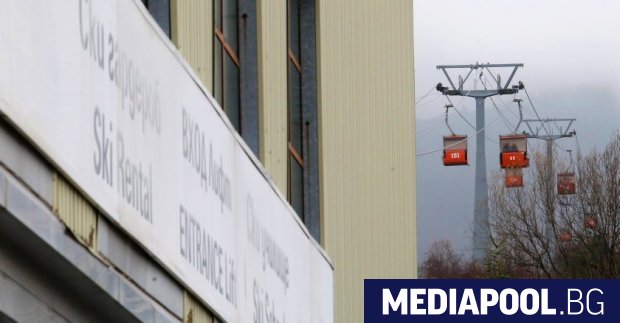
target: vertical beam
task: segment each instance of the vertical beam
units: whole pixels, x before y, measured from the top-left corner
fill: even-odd
[[[554,171],[553,158],[553,151],[554,139],[547,139],[546,142],[546,146],[547,168],[548,171],[547,175],[550,182],[550,184],[552,184],[553,175]],[[553,192],[553,185],[549,185],[548,184],[547,190],[551,193]]]
[[[287,192],[288,128],[287,112],[288,107],[287,76],[287,14],[286,1],[260,0],[256,2],[257,7],[258,39],[259,111],[259,122],[260,136],[259,141],[260,159],[275,181],[281,192]]]
[[[213,94],[213,39],[214,35],[213,28],[213,12],[212,1],[190,0],[171,0],[170,5],[170,10],[172,30],[172,40],[191,66],[207,89]]]
[[[547,173],[544,175],[547,176],[546,185],[547,185],[546,190],[547,190],[545,200],[546,215],[545,232],[546,238],[549,245],[549,253],[553,256],[555,249],[555,238],[553,226],[555,210],[553,204],[552,199],[554,191],[554,164],[553,151],[554,139],[546,139],[546,156],[547,158],[546,163],[547,163],[546,167]]]
[[[473,252],[473,258],[478,264],[483,263],[490,246],[490,233],[488,221],[488,198],[487,175],[486,164],[485,141],[485,106],[484,97],[476,97],[476,130],[477,132],[476,143],[475,196],[474,205]]]
[[[240,0],[238,5],[239,53],[241,62],[240,67],[240,97],[241,133],[244,140],[252,150],[256,156],[260,156],[259,108],[258,89],[257,25],[257,6],[256,1],[250,0]]]
[[[316,7],[315,0],[300,0],[300,27],[302,36],[301,49],[301,64],[302,68],[301,79],[301,100],[304,135],[303,155],[304,159],[304,217],[306,226],[312,235],[317,241],[321,241],[320,227],[321,221],[320,217],[319,182],[318,114],[317,103],[316,25]]]

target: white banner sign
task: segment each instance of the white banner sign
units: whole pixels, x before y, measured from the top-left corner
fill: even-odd
[[[4,0],[0,17],[0,109],[110,217],[127,231],[189,288],[202,298],[225,320],[231,322],[333,322],[332,268],[320,248],[308,235],[292,210],[263,174],[257,161],[240,141],[210,95],[202,88],[174,48],[137,1],[119,0],[60,0],[56,1]]]

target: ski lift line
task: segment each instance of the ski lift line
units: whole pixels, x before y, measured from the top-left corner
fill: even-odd
[[[428,123],[426,126],[426,127],[416,131],[416,136],[418,136],[426,132],[435,128],[442,120],[443,119],[436,119]]]
[[[567,153],[568,151],[569,157],[569,164],[566,169],[565,172],[566,173],[570,172],[572,170],[574,173],[573,163],[572,154],[572,150],[566,150]]]
[[[509,131],[511,131],[515,128],[514,125],[511,124],[503,114],[498,107],[492,97],[490,97],[492,103],[496,111],[499,115],[502,120],[506,126],[507,128],[508,126]]]
[[[418,104],[420,102],[429,95],[430,95],[433,90],[435,90],[435,86],[433,86],[427,93],[420,98],[415,101],[415,104]]]
[[[476,130],[476,127],[469,122],[456,108],[457,107],[453,107],[457,114],[473,129]],[[488,140],[497,144],[500,142],[496,140],[490,138],[485,135],[484,137]],[[452,103],[452,101],[450,101],[450,97],[449,96],[445,96],[447,97],[451,105]]]
[[[510,107],[508,104],[506,104],[502,97],[503,96],[498,96],[498,99],[510,114],[514,117],[518,119],[519,117]],[[513,101],[516,97],[516,93],[513,97]]]
[[[445,95],[449,102],[453,107],[453,108],[457,113],[472,129],[476,130],[476,127],[470,122],[460,113],[456,107],[452,102],[448,95]]]
[[[577,154],[579,157],[580,151],[580,147],[578,139],[578,137],[575,133],[573,137],[575,138],[577,149]]]
[[[418,112],[421,111],[419,108],[421,105],[426,105],[424,104],[430,103],[444,95],[440,94],[438,96],[433,98],[433,99],[426,101],[416,107],[416,111],[415,112],[417,117]],[[434,115],[426,118],[429,119],[435,119],[439,117],[444,113],[442,112],[441,112],[436,115]]]
[[[453,105],[453,108],[462,119],[474,130],[476,130],[476,127],[464,117],[454,105],[449,97],[449,96],[446,95],[447,100],[448,98],[449,103]],[[498,144],[500,143],[496,140],[490,138],[485,134],[484,138],[485,137],[488,140],[494,143]],[[461,102],[463,101],[462,99]]]
[[[509,107],[504,101],[502,98],[501,94],[499,97],[498,95],[498,99],[506,109],[507,110],[516,118],[518,118],[518,117]],[[485,79],[487,78],[486,75],[482,75],[486,78]],[[512,97],[516,97],[516,92],[515,95]],[[493,97],[490,98],[493,100]]]
[[[450,126],[448,122],[448,115],[449,109],[451,105],[446,105],[445,108],[445,123],[447,127],[450,131],[453,137],[455,134],[451,127]]]
[[[499,141],[493,139],[488,137],[485,135],[485,139],[487,139],[487,140],[496,144],[499,144]]]
[[[493,97],[488,97],[490,98],[492,103],[493,103],[493,107],[495,107],[495,109],[504,123],[510,130],[511,132],[513,128],[514,128],[506,118],[500,111],[496,104],[494,99],[493,101]],[[487,87],[482,79],[484,75],[484,79],[488,82],[489,81],[486,75],[480,73],[480,81],[482,82],[482,86],[484,86],[484,89],[487,90]],[[487,68],[490,74],[491,71]],[[490,77],[493,77],[492,73]]]
[[[437,94],[436,96],[426,101],[415,105],[416,111],[422,106],[427,105],[427,104],[432,102],[436,100],[440,97],[441,97],[441,94]]]
[[[550,132],[547,129],[544,123],[540,117],[531,99],[527,90],[527,87],[524,86],[523,89],[526,94],[526,96],[535,114],[538,119],[538,121],[540,121],[543,128],[547,134],[547,135],[551,136]]]
[[[511,132],[514,127],[507,119],[499,109],[494,100],[493,97],[489,97],[496,111],[500,116],[500,117],[504,123],[509,129]],[[483,76],[488,83],[488,78],[482,72],[479,77],[483,86],[486,91],[487,89],[485,82],[482,79]],[[491,73],[489,69],[487,68],[490,74]],[[490,75],[494,78],[492,74]]]
[[[461,99],[458,104],[460,106],[462,105],[464,101],[472,90],[468,90],[464,95],[461,95]],[[442,94],[445,95],[451,105],[452,103],[454,107],[455,106],[452,102],[451,100],[447,94]]]
[[[431,123],[421,130],[417,131],[416,132],[416,136],[419,138],[421,134],[425,133],[426,132],[431,129],[433,129],[435,124],[439,121],[441,121],[441,119],[437,119],[437,121]],[[476,130],[476,128],[458,111],[455,107],[455,110],[459,115],[472,129]],[[454,107],[454,105],[451,100],[449,96],[446,95],[446,99],[447,98],[449,103]],[[429,101],[424,102],[423,104],[429,103],[437,99],[440,95],[435,98]],[[465,98],[465,95],[458,104],[461,105]],[[493,141],[493,140],[485,136],[488,140]],[[465,94],[467,95],[470,91],[469,91]]]
[[[503,96],[497,96],[496,99],[500,102],[504,109],[504,111],[508,111],[511,115],[513,117],[517,119],[519,118],[519,117],[503,99]],[[515,95],[513,98],[516,97]],[[509,119],[508,117],[507,119]]]
[[[450,148],[468,140],[471,138],[476,136],[486,128],[482,128],[476,132],[471,136],[466,136],[468,137],[464,139],[456,142],[447,146],[443,147],[442,148],[424,152],[422,153],[416,154],[416,157],[418,157],[434,153],[438,152],[443,151],[447,148]]]
[[[555,146],[563,151],[569,151],[557,143],[557,140],[555,140],[553,141]]]

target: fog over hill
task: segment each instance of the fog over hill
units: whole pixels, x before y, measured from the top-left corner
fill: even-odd
[[[577,150],[577,142],[583,153],[603,147],[620,127],[620,62],[617,58],[620,53],[620,39],[616,35],[620,27],[620,2],[607,0],[585,1],[524,0],[519,2],[491,0],[447,1],[417,0],[414,2],[415,30],[416,101],[423,98],[416,106],[416,155],[441,148],[443,135],[450,134],[443,121],[447,99],[432,89],[438,82],[449,84],[442,72],[436,69],[436,65],[486,63],[523,63],[525,67],[517,72],[513,81],[523,81],[541,118],[576,118],[577,139],[563,139],[558,141],[557,156],[568,156],[562,149]],[[457,251],[471,253],[475,158],[475,138],[469,141],[470,166],[446,167],[442,165],[440,152],[417,157],[418,238],[418,259],[422,260],[429,246],[436,240],[450,240]],[[494,97],[497,109],[490,100],[486,99],[486,148],[489,179],[499,171],[497,135],[513,132],[500,117],[499,110],[511,125],[516,125],[518,110],[511,94],[501,97]],[[451,97],[452,101],[466,119],[475,124],[475,101],[471,98]],[[450,123],[455,132],[472,136],[475,132],[458,114],[451,110]],[[525,118],[537,118],[522,90],[517,96],[523,100]],[[543,142],[529,140],[533,149],[543,148]],[[506,81],[508,71],[497,70]]]
[[[457,251],[471,252],[471,225],[473,218],[473,212],[475,157],[475,137],[469,140],[469,166],[447,167],[443,166],[440,152],[417,157],[418,237],[418,251],[420,260],[434,240],[450,240]],[[618,129],[620,121],[620,103],[618,97],[611,90],[598,87],[585,90],[557,93],[550,92],[538,95],[530,94],[541,118],[559,116],[577,118],[574,128],[577,132],[577,138],[567,138],[559,140],[556,149],[557,156],[565,159],[569,156],[562,149],[570,149],[577,152],[577,141],[583,154],[596,148],[600,151]],[[446,99],[440,98],[419,108],[437,110],[438,117],[417,120],[417,154],[439,149],[442,144],[442,136],[450,134],[443,121],[443,105]],[[505,134],[510,132],[499,116],[491,102],[487,99],[486,110],[486,145],[488,176],[489,180],[499,171],[499,145],[495,142],[500,134]],[[456,133],[472,135],[476,132],[455,113],[450,111],[450,124]],[[465,99],[460,106],[453,100],[463,115],[473,124],[475,120],[474,99]],[[503,99],[505,106],[496,98],[496,103],[507,119],[514,124],[519,119],[502,109],[512,109],[515,114],[518,111],[510,96]],[[532,149],[544,149],[544,142],[530,139]],[[524,118],[536,118],[525,103]]]

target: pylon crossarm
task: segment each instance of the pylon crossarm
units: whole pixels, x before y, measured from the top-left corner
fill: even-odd
[[[523,66],[523,64],[520,64],[520,66],[517,64],[515,64],[515,65],[512,72],[507,81],[504,87],[504,89],[508,89],[508,87],[510,84],[518,68]]]
[[[577,120],[573,118],[549,118],[540,120],[538,119],[527,119],[523,120],[529,129],[529,133],[527,133],[528,138],[547,140],[556,140],[562,138],[571,137],[575,135],[575,131],[571,131],[571,126]],[[567,125],[564,129],[557,124],[566,121]],[[549,132],[545,135],[541,135],[541,129],[545,129],[546,132]],[[556,127],[545,127],[545,125],[552,123]],[[558,131],[554,133],[554,129]]]
[[[454,84],[451,79],[445,68],[441,68],[442,70],[449,82],[452,87],[453,90],[458,91],[458,90],[454,85]]]
[[[463,68],[470,68],[474,69],[487,67],[491,68],[500,67],[523,67],[523,63],[517,63],[495,64],[481,64],[477,63],[479,64],[472,64],[450,65],[438,65],[437,68],[439,69],[446,68],[444,69]]]
[[[569,130],[571,126],[575,120],[576,119],[571,119],[569,122],[569,123],[566,128],[564,134],[567,135],[569,134]]]
[[[488,72],[489,74],[496,84],[498,83],[498,79],[496,78],[495,77],[492,72],[488,67],[485,67],[485,68]],[[498,88],[499,90],[499,87]]]
[[[460,88],[458,89],[462,90],[462,86],[468,79],[470,75],[471,75],[474,70],[472,67],[468,73],[465,78],[462,82],[463,84],[460,84]]]

